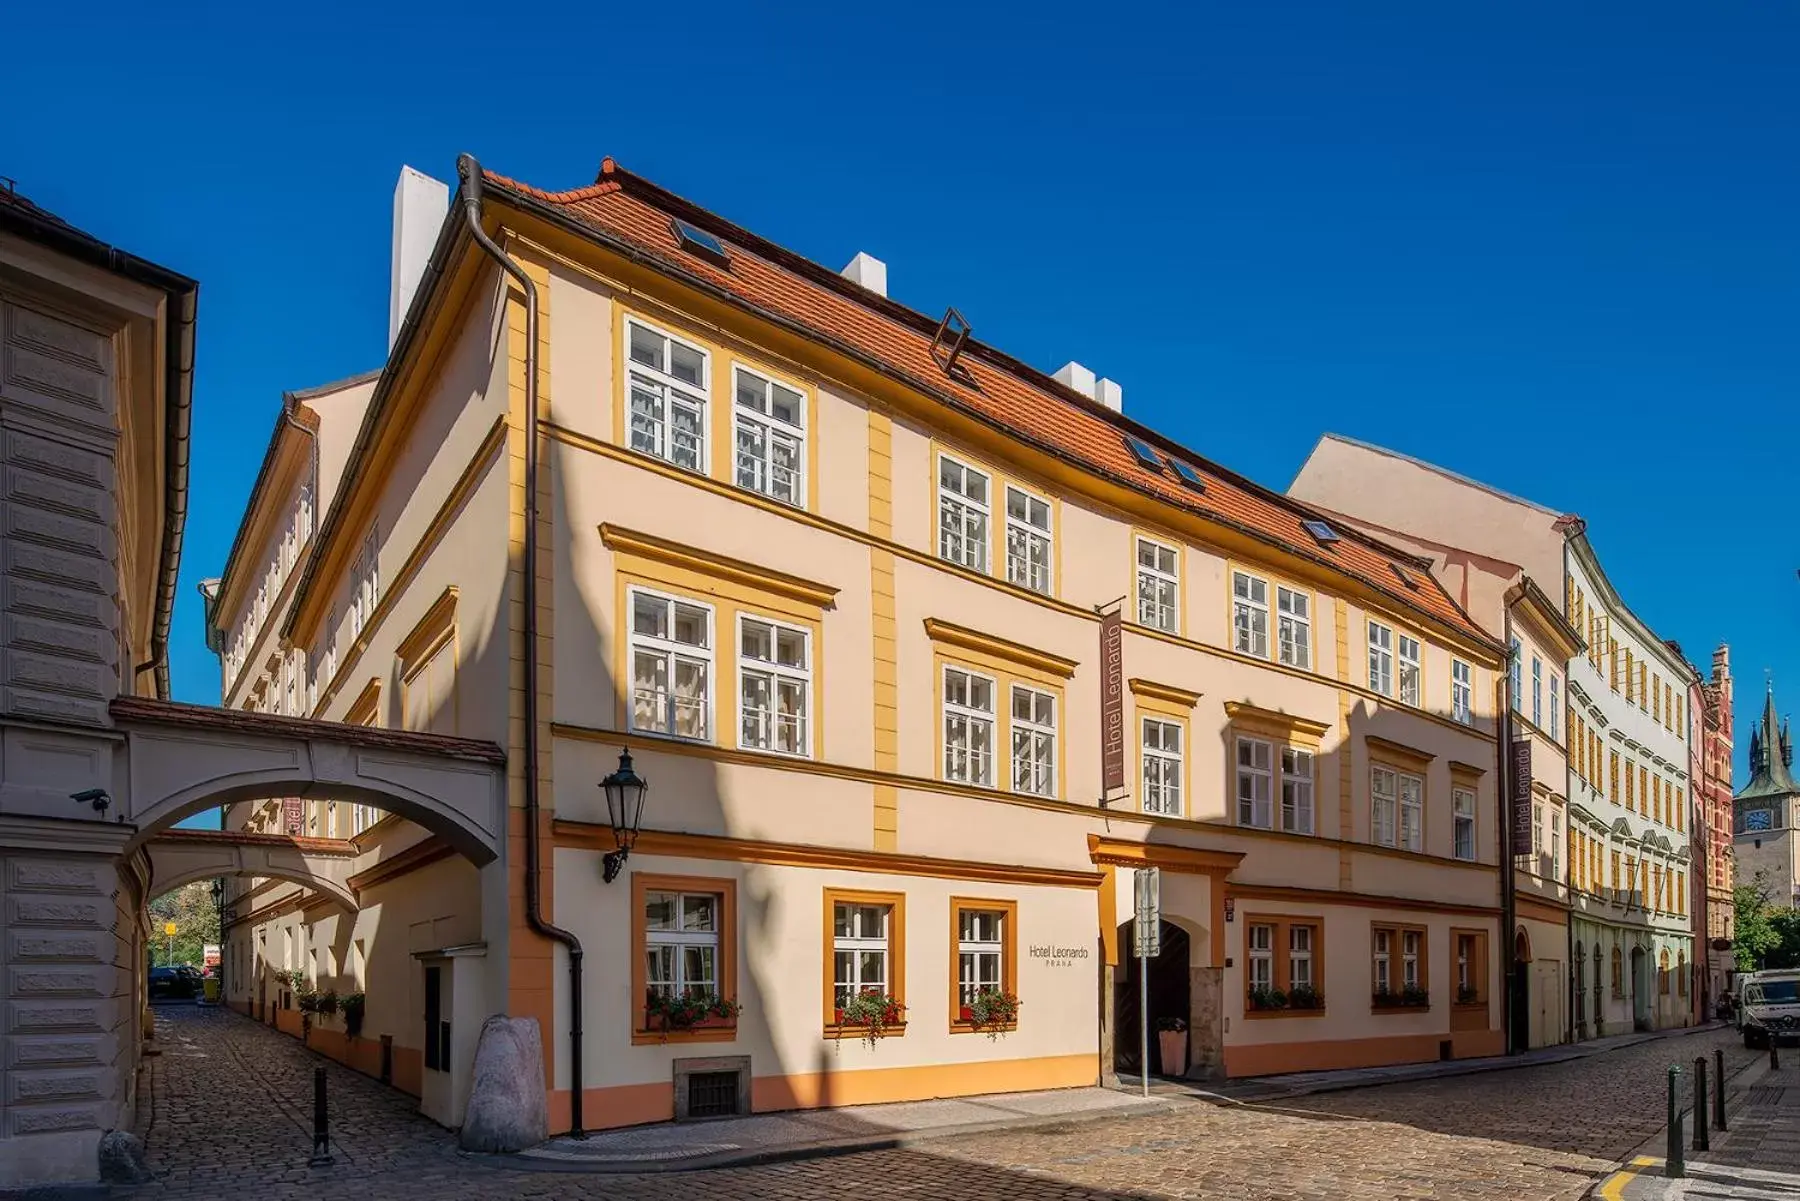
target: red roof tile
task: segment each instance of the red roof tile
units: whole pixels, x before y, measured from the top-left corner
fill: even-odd
[[[961,358],[970,378],[952,379],[929,353],[938,320],[899,305],[624,170],[607,158],[595,185],[552,193],[487,172],[486,179],[496,188],[596,232],[622,240],[676,274],[690,276],[803,328],[805,332],[868,360],[1069,461],[1175,506],[1232,526],[1359,580],[1404,609],[1421,612],[1483,644],[1495,645],[1426,571],[1418,590],[1402,589],[1391,567],[1395,560],[1415,561],[1411,555],[1334,524],[1342,539],[1326,551],[1300,525],[1321,514],[1229,471],[1089,399],[1003,353],[971,339]],[[1204,495],[1139,464],[1123,443],[1125,433],[1142,437],[1160,450],[1191,462],[1207,480]],[[669,217],[678,216],[725,240],[731,253],[728,269],[680,251]]]

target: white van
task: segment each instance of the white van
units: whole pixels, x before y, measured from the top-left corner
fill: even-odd
[[[1739,976],[1740,996],[1737,1011],[1737,1022],[1747,1047],[1758,1048],[1767,1047],[1771,1040],[1800,1040],[1800,970],[1762,971]]]

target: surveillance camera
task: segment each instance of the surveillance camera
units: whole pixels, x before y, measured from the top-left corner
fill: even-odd
[[[79,803],[90,803],[96,812],[104,812],[110,803],[110,797],[106,790],[98,788],[90,788],[71,794],[71,799]]]

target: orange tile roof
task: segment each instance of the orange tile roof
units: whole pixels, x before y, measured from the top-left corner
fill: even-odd
[[[691,278],[794,325],[815,339],[849,352],[1065,460],[1179,508],[1228,525],[1355,578],[1405,609],[1423,613],[1478,642],[1497,647],[1426,571],[1427,586],[1402,590],[1392,568],[1395,560],[1418,563],[1414,556],[1333,524],[1342,540],[1325,550],[1300,525],[1320,513],[1230,472],[1005,354],[971,339],[959,361],[971,378],[960,380],[946,374],[930,355],[938,321],[866,289],[618,167],[609,156],[595,184],[564,192],[548,192],[487,171],[486,182],[531,208],[608,238],[622,241],[662,271]],[[1124,434],[1136,435],[1165,453],[1191,462],[1207,480],[1204,495],[1185,487],[1170,473],[1153,472],[1140,465],[1124,444]],[[724,240],[730,254],[728,269],[682,251],[669,224],[677,216]]]

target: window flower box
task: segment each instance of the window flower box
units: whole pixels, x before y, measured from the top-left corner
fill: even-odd
[[[1258,987],[1250,990],[1247,996],[1248,1008],[1254,1012],[1273,1012],[1285,1010],[1287,1006],[1287,994],[1279,989]]]
[[[1460,1005],[1479,1005],[1484,1003],[1475,987],[1465,985],[1458,987],[1456,995],[1456,1003]]]
[[[646,994],[642,1025],[643,1030],[661,1035],[665,1040],[669,1035],[704,1029],[733,1028],[742,1007],[737,1001],[709,993],[692,993],[680,995],[651,988]]]
[[[1298,985],[1287,990],[1287,1009],[1298,1011],[1322,1011],[1325,1007],[1325,999],[1322,992],[1309,985]]]
[[[1380,1010],[1424,1010],[1430,1008],[1430,994],[1428,989],[1417,985],[1408,985],[1397,991],[1377,990],[1372,995],[1372,1008]]]
[[[834,1010],[834,1028],[853,1031],[872,1046],[882,1037],[890,1033],[903,1033],[906,1006],[897,998],[882,992],[869,990],[850,998],[847,1004]]]
[[[1016,995],[1001,989],[985,988],[975,994],[970,1005],[959,1006],[958,1023],[974,1030],[983,1031],[993,1038],[1016,1027],[1020,1001]]]

